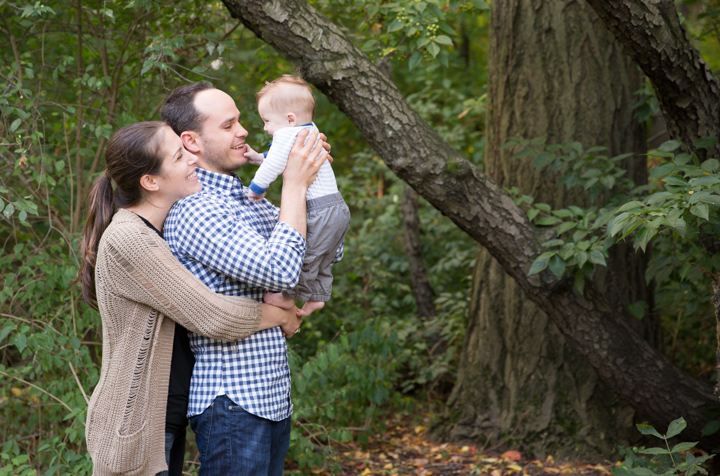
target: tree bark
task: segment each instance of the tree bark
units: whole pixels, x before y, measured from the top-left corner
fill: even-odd
[[[368,58],[357,49],[331,21],[301,0],[223,0],[230,13],[294,64],[305,78],[317,87],[350,118],[391,169],[464,231],[485,247],[525,292],[550,318],[584,358],[594,367],[604,382],[656,426],[665,427],[680,414],[688,421],[687,438],[700,439],[705,419],[703,411],[716,403],[710,383],[685,373],[622,321],[616,312],[592,282],[587,283],[584,295],[578,294],[567,280],[559,281],[548,271],[532,276],[526,275],[532,262],[541,252],[540,243],[546,241],[553,232],[533,227],[524,213],[501,188],[444,142],[409,106],[402,95]],[[709,445],[716,444],[720,438],[704,440]]]
[[[435,317],[435,310],[433,298],[433,291],[430,285],[423,257],[420,236],[420,231],[418,217],[418,195],[410,186],[406,186],[402,200],[402,211],[404,226],[405,247],[408,258],[414,297],[416,302],[418,316],[424,319]]]
[[[499,148],[511,137],[546,137],[549,143],[580,142],[586,147],[605,146],[611,156],[630,151],[644,153],[645,129],[632,117],[633,93],[641,87],[641,73],[597,16],[584,2],[547,0],[499,0],[492,3],[489,33],[486,173],[503,188],[517,186],[523,192],[557,208],[578,204],[590,205],[587,196],[579,189],[566,190],[549,170],[536,171],[532,158],[515,159],[515,150]],[[457,412],[457,420],[449,429],[455,439],[491,439],[495,444],[511,431],[523,450],[542,460],[546,455],[598,457],[612,453],[617,444],[625,444],[639,435],[632,425],[634,411],[603,384],[592,367],[569,344],[548,316],[527,297],[485,249],[480,252],[473,277],[473,298],[458,377],[449,405]],[[637,300],[652,301],[652,293],[644,280],[645,256],[626,246],[617,246],[607,268],[598,269],[596,284],[616,307],[615,313],[643,335],[658,335],[659,324],[650,312],[641,321],[627,312],[627,306]],[[645,183],[645,156],[627,162],[630,174],[640,184]]]
[[[673,0],[586,0],[624,46],[627,52],[643,70],[653,84],[671,138],[680,140],[691,147],[698,138],[720,135],[720,82],[687,37]],[[720,142],[711,149],[696,151],[701,158],[720,157]]]

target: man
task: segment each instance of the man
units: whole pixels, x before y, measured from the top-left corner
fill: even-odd
[[[182,86],[168,94],[160,116],[179,134],[186,149],[198,157],[197,175],[203,187],[202,191],[176,203],[165,222],[165,237],[177,258],[215,292],[226,294],[248,296],[261,302],[266,291],[280,292],[297,284],[306,248],[306,193],[329,149],[323,138],[315,144],[316,133],[299,137],[293,149],[284,177],[280,210],[266,202],[251,202],[247,196],[247,189],[233,172],[248,161],[244,154],[250,150],[245,142],[248,133],[240,123],[240,114],[232,97],[204,82]],[[291,403],[286,339],[279,327],[259,332],[242,341],[224,342],[197,335],[191,335],[190,344],[196,359],[191,382],[188,413],[201,456],[200,475],[282,475],[284,459],[289,446]]]

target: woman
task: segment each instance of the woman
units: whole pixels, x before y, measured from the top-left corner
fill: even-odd
[[[259,330],[280,326],[287,337],[292,336],[302,322],[296,315],[297,308],[287,311],[246,298],[215,294],[188,271],[175,259],[159,232],[173,202],[202,189],[195,173],[196,157],[184,150],[180,138],[163,122],[144,122],[130,125],[118,131],[109,142],[106,152],[107,169],[92,188],[82,247],[83,260],[78,276],[85,300],[100,310],[103,330],[103,349],[101,375],[89,404],[86,425],[86,438],[96,476],[118,474],[153,475],[166,470],[166,409],[178,408],[178,401],[168,400],[169,382],[186,379],[189,388],[189,375],[176,375],[184,354],[173,351],[173,343],[181,340],[186,328],[197,333],[224,340],[242,339]]]

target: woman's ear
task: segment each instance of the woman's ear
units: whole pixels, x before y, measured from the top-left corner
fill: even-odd
[[[180,135],[184,148],[191,153],[196,155],[200,153],[200,148],[198,142],[198,134],[192,131],[184,131]]]
[[[288,125],[292,127],[297,125],[297,119],[295,114],[291,112],[289,113],[288,113],[286,117],[287,119]]]
[[[159,190],[159,185],[157,179],[152,175],[146,174],[141,177],[140,182],[141,187],[148,191],[153,192]]]

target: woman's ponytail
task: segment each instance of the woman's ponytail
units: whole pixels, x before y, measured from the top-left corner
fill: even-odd
[[[101,236],[109,225],[115,210],[114,195],[110,177],[106,171],[96,181],[89,195],[89,205],[87,218],[84,226],[81,250],[82,262],[75,282],[81,282],[83,297],[92,307],[97,309],[95,282],[95,269],[98,247]]]

